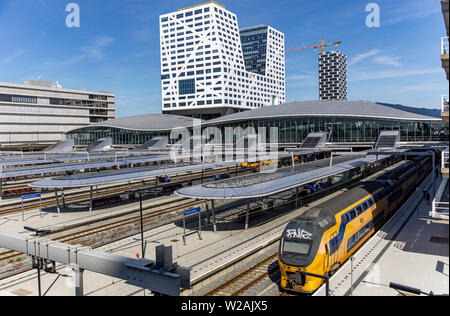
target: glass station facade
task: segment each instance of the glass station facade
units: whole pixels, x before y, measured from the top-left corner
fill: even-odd
[[[300,118],[279,118],[243,121],[239,122],[227,123],[217,127],[221,128],[223,136],[226,131],[226,127],[236,128],[240,127],[244,130],[249,127],[253,127],[257,130],[261,127],[265,127],[268,134],[271,127],[278,127],[278,135],[279,143],[302,143],[310,133],[325,132],[328,134],[328,142],[335,143],[353,143],[358,142],[362,143],[375,142],[382,131],[400,131],[402,142],[414,142],[443,141],[448,140],[449,129],[442,121],[406,121],[382,119],[333,117],[302,117]]]
[[[252,127],[258,132],[258,128],[265,127],[267,134],[267,140],[269,140],[269,132],[271,127],[278,127],[278,143],[299,144],[305,140],[308,134],[318,132],[326,132],[329,138],[327,142],[336,143],[375,143],[381,131],[400,131],[402,142],[448,141],[449,131],[448,125],[439,120],[420,121],[406,120],[380,119],[361,117],[303,117],[274,118],[216,123],[205,123],[202,127],[203,131],[209,127],[215,127],[220,130],[223,138],[234,130],[245,129]],[[171,131],[137,131],[107,127],[90,127],[73,131],[66,134],[66,139],[74,139],[76,145],[81,146],[88,145],[101,138],[113,138],[113,145],[138,145],[143,144],[155,137],[164,136],[170,136]]]
[[[126,129],[122,129],[106,127],[88,127],[83,129],[70,132],[66,134],[66,139],[75,139],[75,146],[87,146],[102,138],[112,138],[113,142],[113,145],[142,145],[154,138],[157,137],[170,135],[170,131],[135,131]]]

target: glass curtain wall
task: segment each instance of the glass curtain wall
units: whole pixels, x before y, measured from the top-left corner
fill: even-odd
[[[448,125],[437,121],[407,121],[359,118],[327,117],[302,117],[300,118],[279,118],[250,120],[210,125],[204,125],[203,130],[213,126],[219,128],[224,142],[226,138],[236,140],[242,137],[248,127],[254,127],[257,133],[260,128],[266,128],[267,143],[270,139],[270,127],[278,128],[279,143],[302,143],[310,133],[323,132],[328,133],[328,142],[337,143],[376,142],[381,131],[388,131],[401,130],[401,141],[406,142],[448,141],[449,130]],[[76,145],[83,146],[89,145],[101,138],[113,138],[113,145],[138,145],[143,144],[155,137],[164,136],[170,136],[170,131],[136,131],[103,127],[97,128],[86,128],[66,134],[67,139],[74,139]]]

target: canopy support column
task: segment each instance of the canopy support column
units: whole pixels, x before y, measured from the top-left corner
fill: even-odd
[[[61,190],[62,196],[61,194],[62,199],[62,203],[64,210],[66,208],[65,197],[64,193],[64,189]]]
[[[211,222],[210,220],[209,207],[208,201],[205,202],[206,215],[207,219],[207,223],[210,224]]]
[[[215,209],[214,200],[211,200],[212,211],[213,225],[213,230],[215,234],[217,231],[216,220],[215,213]]]
[[[55,188],[55,196],[57,211],[59,215],[60,213],[61,210],[60,209],[58,195],[58,190],[59,189]]]
[[[247,205],[247,209],[245,219],[245,230],[248,230],[249,223],[249,219],[250,205],[250,200],[248,200]]]
[[[92,212],[93,208],[93,186],[90,186],[90,192],[89,207],[89,212]]]

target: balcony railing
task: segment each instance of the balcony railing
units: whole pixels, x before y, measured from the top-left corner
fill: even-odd
[[[449,54],[449,37],[442,37],[441,40],[441,53],[442,55],[447,54]]]
[[[442,111],[443,112],[448,112],[449,110],[449,95],[442,95],[441,99]]]

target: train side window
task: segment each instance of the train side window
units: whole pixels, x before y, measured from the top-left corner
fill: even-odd
[[[358,216],[363,212],[361,205],[356,207],[356,211]]]
[[[369,207],[372,207],[374,204],[373,198],[370,198],[368,201]]]
[[[364,211],[368,209],[369,207],[367,202],[366,201],[362,203],[362,204]]]
[[[351,220],[352,220],[357,217],[356,212],[355,210],[351,210],[350,212],[350,216]]]

